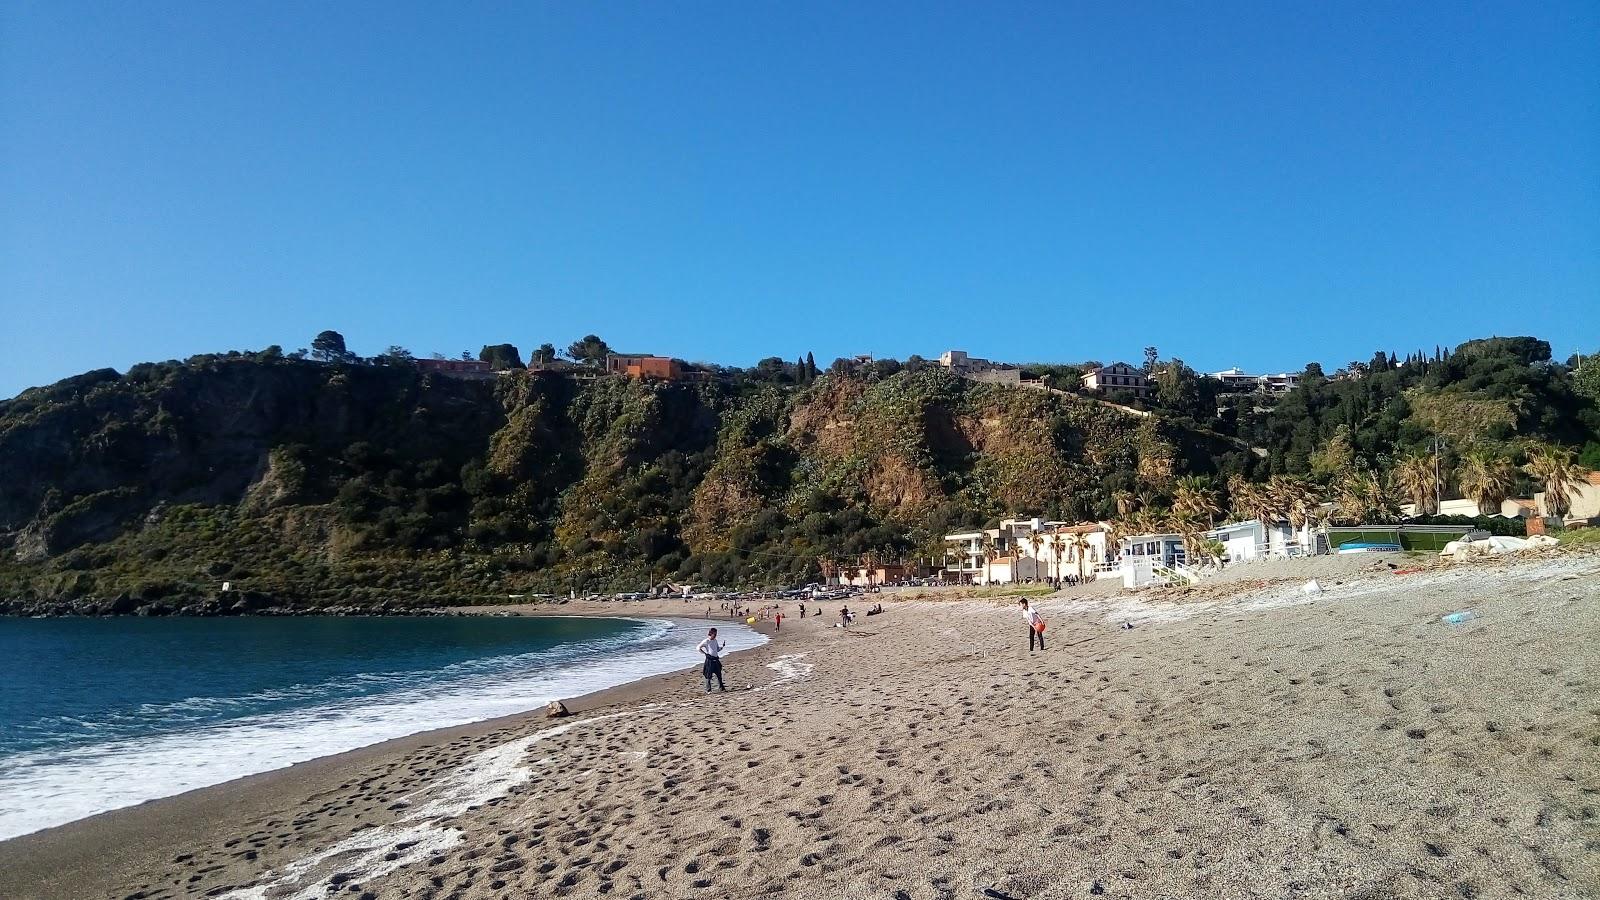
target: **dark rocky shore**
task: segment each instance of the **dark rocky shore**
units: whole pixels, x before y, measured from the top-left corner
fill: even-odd
[[[178,596],[147,596],[125,592],[110,598],[0,598],[0,615],[20,617],[100,617],[123,616],[150,617],[184,616],[193,617],[260,616],[440,616],[460,614],[429,605],[382,600],[367,602],[340,602],[320,603],[286,599],[254,591],[232,591],[208,597]]]

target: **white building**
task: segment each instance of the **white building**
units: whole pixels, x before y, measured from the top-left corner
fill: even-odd
[[[1102,565],[1117,557],[1117,547],[1108,546],[1110,531],[1103,523],[1094,522],[1072,525],[1060,525],[1054,528],[1046,543],[1045,554],[1051,577],[1062,578],[1069,575],[1093,581],[1100,574]]]
[[[958,350],[948,350],[940,355],[939,360],[940,365],[955,374],[966,374],[970,372],[985,371],[995,366],[990,360],[969,356],[966,352]]]
[[[1135,562],[1146,560],[1168,567],[1186,562],[1186,554],[1181,535],[1174,533],[1154,533],[1150,534],[1125,536],[1119,540],[1119,560],[1125,565]]]
[[[944,540],[947,548],[945,571],[949,577],[977,584],[1006,584],[1030,581],[1041,582],[1071,575],[1092,579],[1096,577],[1097,569],[1107,558],[1107,528],[1099,523],[1070,524],[1043,520],[1037,517],[1013,517],[1002,520],[997,528],[945,535]]]
[[[1517,499],[1506,499],[1496,508],[1482,511],[1476,501],[1469,499],[1456,499],[1439,502],[1437,516],[1462,516],[1472,518],[1483,516],[1497,516],[1505,518],[1525,518],[1536,515],[1537,500]],[[1404,503],[1399,506],[1402,517],[1412,517],[1418,515],[1416,504]]]
[[[1021,370],[1015,366],[976,357],[971,357],[962,350],[947,350],[939,356],[939,364],[951,373],[970,379],[986,383],[1017,385],[1021,380]]]
[[[1128,391],[1139,397],[1149,396],[1154,390],[1149,378],[1142,370],[1121,362],[1111,364],[1095,368],[1085,373],[1081,378],[1084,388],[1093,391],[1103,391],[1108,393],[1116,391]]]
[[[987,532],[981,531],[945,534],[946,558],[943,572],[958,582],[982,583],[985,571],[984,562],[985,553],[984,538]]]
[[[1233,563],[1242,562],[1269,557],[1289,557],[1324,553],[1325,543],[1318,540],[1320,533],[1308,522],[1297,529],[1283,519],[1267,527],[1257,518],[1224,525],[1206,532],[1205,538],[1223,544],[1223,561]]]
[[[1300,374],[1293,373],[1264,374],[1260,375],[1247,373],[1237,367],[1218,372],[1207,373],[1205,377],[1218,381],[1224,390],[1232,392],[1252,392],[1257,391],[1276,394],[1287,393],[1299,384]]]

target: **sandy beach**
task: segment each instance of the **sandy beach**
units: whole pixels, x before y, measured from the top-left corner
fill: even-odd
[[[147,804],[0,843],[0,897],[234,898],[811,897],[887,898],[1248,897],[1580,897],[1600,895],[1600,556],[1572,552],[1438,567],[1368,558],[1313,560],[1238,572],[1201,588],[1129,594],[1101,585],[1037,601],[1049,622],[1047,651],[1032,653],[1014,599],[883,599],[887,612],[838,630],[835,616],[785,621],[779,641],[729,659],[730,693],[706,696],[693,670],[582,698],[570,718],[550,722],[535,714],[428,733]],[[1466,608],[1473,621],[1448,625],[1439,616]],[[1322,594],[1303,593],[1305,577],[1318,578]]]

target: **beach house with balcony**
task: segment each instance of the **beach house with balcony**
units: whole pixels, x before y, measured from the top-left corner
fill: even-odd
[[[1268,525],[1255,518],[1227,524],[1207,531],[1204,537],[1223,546],[1222,560],[1226,562],[1235,563],[1271,557],[1291,557],[1326,553],[1326,543],[1318,529],[1308,522],[1297,529],[1284,519]]]

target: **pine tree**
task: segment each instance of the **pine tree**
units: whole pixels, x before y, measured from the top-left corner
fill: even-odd
[[[818,370],[812,353],[808,351],[805,358],[806,364],[808,381],[814,381],[818,375]]]

